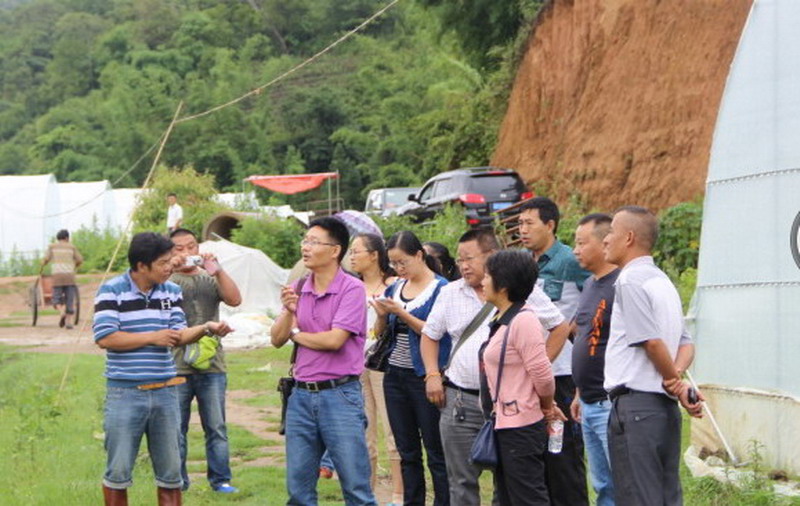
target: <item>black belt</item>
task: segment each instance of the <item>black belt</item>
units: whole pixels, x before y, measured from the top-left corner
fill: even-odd
[[[313,382],[296,381],[295,385],[299,388],[314,392],[320,391],[333,388],[355,381],[359,379],[359,375],[349,375],[334,379]]]
[[[624,385],[619,386],[615,387],[609,392],[608,396],[609,400],[613,402],[613,401],[621,396],[629,394],[646,394],[659,396],[671,401],[674,400],[667,395],[663,393],[653,392],[648,392],[631,389]]]
[[[475,389],[471,389],[463,388],[457,385],[447,378],[445,377],[443,384],[447,387],[455,389],[463,393],[466,393],[472,395],[479,396],[479,390]]]

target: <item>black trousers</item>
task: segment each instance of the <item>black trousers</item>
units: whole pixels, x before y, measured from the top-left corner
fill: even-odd
[[[404,369],[390,366],[384,377],[384,392],[389,420],[400,457],[404,489],[404,506],[426,506],[426,485],[423,464],[422,446],[425,446],[427,465],[431,475],[434,492],[433,506],[449,506],[449,488],[444,453],[442,446],[439,429],[440,410],[427,400],[423,378],[416,375],[413,369]]]
[[[562,451],[556,455],[545,451],[545,458],[546,480],[550,498],[550,503],[554,506],[589,506],[583,438],[580,424],[574,421],[570,414],[570,405],[574,396],[575,386],[571,376],[555,376],[556,384],[555,401],[568,420],[564,425],[563,444]]]
[[[632,392],[616,398],[613,402],[609,420],[608,439],[615,496],[615,503],[619,506],[679,506],[683,504],[679,472],[681,428],[681,415],[677,403],[663,394]]]
[[[534,424],[519,428],[501,429],[496,431],[500,462],[494,476],[496,493],[500,506],[546,506],[550,504],[545,478],[545,470],[544,455],[547,444],[546,421],[542,420]]]

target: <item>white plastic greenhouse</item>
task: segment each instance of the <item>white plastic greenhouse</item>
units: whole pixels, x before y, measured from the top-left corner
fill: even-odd
[[[32,256],[44,250],[53,239],[60,226],[60,207],[58,187],[54,175],[16,176],[0,176],[0,254],[6,257],[15,253],[26,256]]]
[[[61,227],[73,232],[83,227],[103,229],[109,228],[114,229],[118,226],[117,220],[116,203],[109,182],[104,180],[95,182],[82,182],[60,183],[58,185],[62,215],[61,220]]]
[[[731,67],[717,120],[709,166],[699,264],[698,283],[692,314],[697,345],[695,375],[705,386],[704,390],[723,432],[740,458],[747,458],[752,439],[764,445],[761,453],[769,467],[800,473],[800,275],[800,254],[798,250],[798,226],[800,222],[800,30],[800,2],[789,0],[755,0]],[[693,424],[693,442],[714,449],[721,443],[706,420]]]

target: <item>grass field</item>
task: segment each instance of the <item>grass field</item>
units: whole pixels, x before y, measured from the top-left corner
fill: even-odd
[[[0,506],[35,505],[83,506],[102,503],[100,481],[104,468],[105,456],[102,439],[102,414],[105,388],[103,376],[104,360],[102,356],[75,355],[64,390],[59,393],[58,388],[69,359],[69,355],[21,352],[9,347],[0,347],[0,419],[3,429],[0,433]],[[219,504],[264,505],[286,504],[285,475],[280,441],[263,439],[234,424],[229,424],[234,482],[242,492],[228,497],[212,493],[203,477],[194,478],[193,487],[183,496],[186,505],[215,505]],[[279,400],[275,388],[277,378],[285,373],[289,350],[264,349],[229,353],[229,390],[253,390],[257,395],[244,401],[248,404],[278,406]],[[707,479],[694,480],[684,470],[685,505],[763,505],[800,503],[779,500],[757,483],[750,490],[740,491]],[[133,486],[129,493],[132,505],[155,504],[155,485],[146,452],[142,451],[137,462]],[[190,430],[190,473],[204,473],[202,431]],[[320,481],[320,504],[329,505],[343,504],[337,481]],[[488,496],[490,480],[486,473],[483,484]],[[278,419],[273,417],[267,421],[276,427]],[[688,425],[684,431],[684,446],[688,438]]]

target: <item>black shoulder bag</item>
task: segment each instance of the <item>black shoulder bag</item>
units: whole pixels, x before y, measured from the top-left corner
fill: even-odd
[[[298,343],[293,343],[293,348],[288,372],[288,376],[279,378],[277,388],[281,398],[281,417],[278,431],[280,435],[285,435],[286,423],[286,415],[289,399],[296,381],[293,377],[293,368],[296,360],[298,347]],[[295,290],[299,295],[304,285],[308,278],[308,275],[299,279]]]
[[[365,367],[368,369],[381,372],[386,372],[388,368],[389,360],[395,340],[394,332],[391,325],[387,323],[383,331],[376,341],[367,350],[365,354]],[[394,296],[396,289],[396,285],[392,285],[395,286],[389,296]]]

